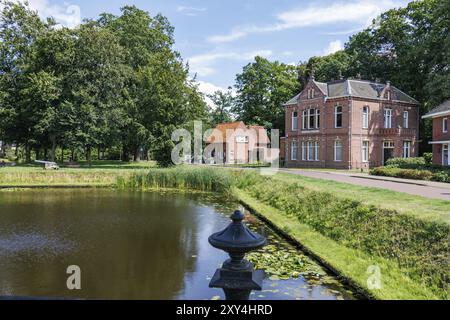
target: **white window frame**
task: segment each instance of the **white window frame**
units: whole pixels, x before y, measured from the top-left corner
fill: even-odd
[[[442,131],[443,133],[447,133],[448,131],[448,118],[446,117],[442,119]]]
[[[308,118],[307,115],[308,114],[307,109],[304,109],[302,112],[302,129],[305,130],[307,129]]]
[[[337,140],[334,143],[334,161],[337,162],[342,162],[343,160],[343,145],[341,141]],[[340,159],[337,158],[337,149],[340,149]],[[339,144],[339,148],[338,146]]]
[[[315,150],[314,146],[314,142],[312,141],[308,141],[307,146],[308,146],[307,149],[307,160],[310,161],[314,161],[314,150]]]
[[[293,140],[292,142],[291,140],[291,159],[292,161],[296,161],[298,156],[298,145],[297,141]],[[294,152],[295,150],[295,154]]]
[[[363,106],[362,113],[362,128],[364,129],[368,129],[369,123],[369,106]]]
[[[342,128],[343,126],[343,107],[340,105],[336,105],[334,111],[334,120],[335,128]],[[337,126],[337,120],[339,114],[341,117],[341,126]],[[342,108],[340,110],[342,111],[338,112],[338,108]]]
[[[303,141],[301,142],[302,154],[302,161],[306,161],[306,145],[305,141]]]
[[[403,128],[409,128],[409,112],[407,111],[403,111]]]
[[[292,131],[294,131],[298,130],[298,113],[297,111],[293,111],[292,114],[292,121],[291,125]],[[296,116],[293,115],[296,114]]]
[[[369,140],[363,140],[362,143],[362,162],[365,163],[369,162],[369,154],[370,144]]]
[[[402,145],[403,150],[403,154],[402,152],[403,158],[410,158],[411,156],[411,141],[403,141],[403,147]]]
[[[392,109],[390,108],[384,108],[384,128],[385,128],[389,129],[392,128]]]
[[[315,150],[315,161],[319,161],[319,142],[317,141],[316,140],[314,144]]]

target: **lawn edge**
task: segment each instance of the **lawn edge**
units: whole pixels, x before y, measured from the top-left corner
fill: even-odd
[[[410,300],[439,299],[436,295],[422,285],[415,282],[411,279],[393,262],[383,258],[370,256],[358,250],[346,247],[329,238],[325,237],[308,226],[299,222],[294,218],[288,217],[275,208],[260,203],[240,189],[233,188],[232,195],[246,208],[253,214],[257,216],[273,228],[277,232],[292,242],[316,260],[324,267],[336,275],[345,283],[358,293],[368,299],[393,300],[399,300],[403,299]],[[368,266],[371,265],[382,265],[383,284],[383,288],[379,290],[372,290],[367,287],[366,279],[367,275],[364,268],[359,274],[357,274],[348,269],[354,267],[361,269],[361,264]],[[315,239],[319,239],[323,246],[317,246]],[[406,288],[405,291],[399,292],[398,288]],[[351,259],[343,255],[345,252]],[[287,227],[291,231],[286,231]]]

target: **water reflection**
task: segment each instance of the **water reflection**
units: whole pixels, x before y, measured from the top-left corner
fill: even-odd
[[[100,189],[90,190],[32,190],[13,192],[0,192],[0,295],[121,299],[209,299],[213,297],[224,298],[221,290],[208,288],[209,278],[227,255],[208,245],[207,239],[210,234],[225,227],[229,222],[228,216],[237,205],[233,203],[225,205],[216,197],[212,195],[117,191]],[[265,291],[253,294],[251,299],[284,299],[305,298],[334,299],[345,296],[342,291],[332,292],[330,288],[321,284],[310,285],[304,278],[281,281],[265,280]],[[73,264],[80,266],[82,274],[82,291],[69,291],[66,287],[66,267]]]

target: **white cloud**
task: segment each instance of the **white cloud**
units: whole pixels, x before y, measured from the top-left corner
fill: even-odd
[[[195,16],[207,10],[206,8],[200,8],[185,6],[178,6],[177,9],[177,11],[183,13],[188,16]]]
[[[236,52],[225,52],[207,53],[190,57],[188,60],[191,71],[201,76],[207,76],[215,73],[214,65],[220,60],[226,60],[245,61],[253,59],[256,56],[269,57],[272,55],[272,51],[268,50],[259,50],[255,51],[252,51],[240,53]]]
[[[338,40],[337,40],[329,43],[328,47],[324,50],[323,55],[328,55],[344,49],[344,47],[342,41]]]
[[[383,12],[394,7],[397,7],[405,3],[405,0],[355,0],[351,2],[336,2],[326,6],[322,6],[313,4],[305,8],[287,11],[276,15],[277,23],[265,26],[248,25],[233,28],[230,33],[223,35],[217,35],[207,38],[211,42],[230,42],[244,37],[250,34],[258,33],[279,31],[288,29],[339,23],[350,23],[358,25],[362,29],[374,18]]]
[[[217,91],[226,91],[224,88],[220,87],[208,82],[202,81],[197,81],[199,91],[204,94],[204,99],[207,104],[212,108],[216,107],[212,100],[208,97],[206,96],[212,94]]]
[[[71,28],[78,26],[81,22],[81,11],[79,6],[70,4],[65,2],[63,5],[55,4],[51,4],[49,0],[28,0],[29,6],[31,9],[37,11],[40,17],[43,18],[51,17],[55,18],[56,22],[64,26]],[[24,0],[16,0],[16,2],[27,2]]]

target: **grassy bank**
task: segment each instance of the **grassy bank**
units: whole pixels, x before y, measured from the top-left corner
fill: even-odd
[[[90,168],[86,161],[81,161],[78,168],[66,168],[63,163],[60,170],[44,170],[41,165],[29,164],[24,164],[11,167],[6,167],[0,168],[0,187],[11,186],[11,187],[20,186],[26,187],[29,186],[95,186],[116,185],[117,177],[127,177],[137,172],[144,173],[149,169],[155,166],[154,162],[125,163],[118,161],[93,161]]]

